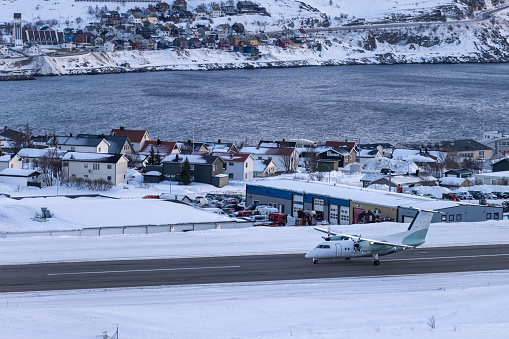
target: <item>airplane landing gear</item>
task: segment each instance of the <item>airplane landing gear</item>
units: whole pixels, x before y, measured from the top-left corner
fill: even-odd
[[[373,255],[374,261],[375,262],[373,262],[375,266],[381,265],[380,264],[380,262],[378,258],[378,254],[374,254],[376,255]]]
[[[313,264],[318,264],[318,260],[314,258],[313,259]]]

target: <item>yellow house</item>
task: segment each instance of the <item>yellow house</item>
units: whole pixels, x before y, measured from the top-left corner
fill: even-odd
[[[247,36],[245,39],[245,43],[252,46],[257,46],[261,45],[260,41],[254,36]]]
[[[154,24],[158,22],[158,21],[157,17],[147,17],[143,19],[142,18],[142,22],[149,22],[150,24]]]
[[[289,46],[300,47],[298,48],[302,47],[302,42],[298,40],[294,39],[288,39],[289,41]]]

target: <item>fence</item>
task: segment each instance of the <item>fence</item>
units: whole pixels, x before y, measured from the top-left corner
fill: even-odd
[[[132,234],[151,234],[173,232],[178,232],[197,231],[211,229],[231,229],[253,227],[255,223],[251,222],[226,221],[224,222],[192,223],[157,225],[117,226],[106,226],[102,227],[86,228],[75,230],[61,230],[18,232],[0,232],[0,238],[28,237],[35,236],[96,236],[109,235]]]

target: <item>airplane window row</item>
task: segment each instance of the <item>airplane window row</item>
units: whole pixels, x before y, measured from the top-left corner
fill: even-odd
[[[330,248],[330,245],[318,245],[317,248]]]

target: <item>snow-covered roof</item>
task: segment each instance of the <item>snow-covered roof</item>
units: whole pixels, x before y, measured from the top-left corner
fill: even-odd
[[[364,176],[364,177],[359,180],[362,181],[372,182],[386,176],[386,175],[379,173],[369,173]]]
[[[164,158],[162,162],[176,162],[181,163],[185,162],[186,157],[188,159],[190,164],[210,164],[214,162],[214,161],[217,157],[213,156],[203,155],[187,154],[189,155],[174,154],[170,154]]]
[[[478,178],[509,178],[509,171],[498,171],[500,172],[483,173],[479,174],[475,174],[475,177]]]
[[[249,154],[241,154],[223,153],[215,152],[211,154],[214,156],[218,156],[223,160],[226,162],[245,162],[249,157],[253,157]]]
[[[265,182],[255,182],[248,185],[263,187],[274,188],[278,189],[317,195],[326,196],[363,203],[396,208],[396,207],[419,208],[436,210],[464,205],[468,205],[468,203],[461,203],[450,201],[433,199],[424,197],[412,196],[407,194],[397,193],[337,184],[333,186],[327,183],[312,182],[308,182],[301,180],[277,179]]]
[[[146,173],[145,172],[144,176],[161,176],[161,172],[157,171],[150,171]]]
[[[281,155],[279,156],[287,155],[291,155],[295,150],[294,148],[280,147],[265,147],[249,146],[245,146],[240,151],[240,153],[242,153],[260,155]]]
[[[462,185],[466,180],[469,180],[467,178],[449,177],[443,177],[439,179],[440,186],[441,185],[452,186],[456,186],[458,187]]]
[[[66,152],[67,151],[58,150],[54,151],[56,150],[53,148],[42,149],[30,148],[23,148],[16,154],[20,156],[20,157],[27,158],[40,158],[46,156],[55,156],[61,158]]]
[[[91,162],[93,162],[117,163],[122,156],[123,155],[115,154],[94,153],[74,152],[68,152],[63,156],[62,160],[65,161]]]
[[[0,158],[0,162],[9,162],[11,159],[11,155],[9,154],[3,154],[5,155],[1,155]]]
[[[426,153],[430,156],[423,155],[420,150],[416,149],[395,149],[392,154],[392,159],[399,160],[403,160],[417,162],[442,162],[446,157],[447,153],[438,151],[429,151]]]
[[[4,176],[23,177],[27,177],[31,176],[35,174],[39,174],[40,173],[34,170],[16,169],[8,168],[6,169],[5,169],[0,172],[0,176]]]

